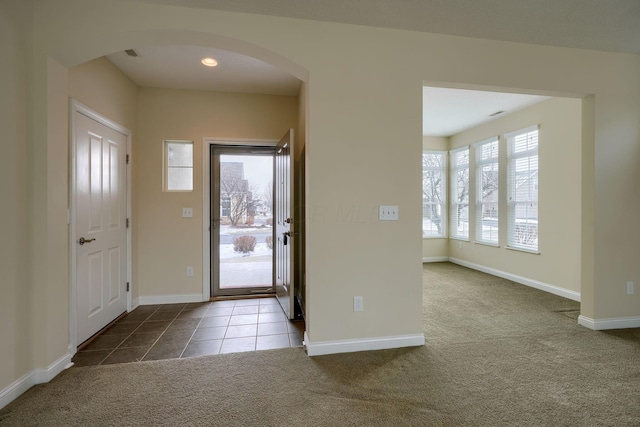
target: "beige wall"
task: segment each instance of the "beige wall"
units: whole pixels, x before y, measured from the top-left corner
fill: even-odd
[[[139,114],[135,169],[136,182],[135,193],[137,212],[134,220],[138,241],[139,288],[141,297],[202,294],[203,286],[202,263],[203,151],[203,137],[262,139],[280,139],[289,128],[297,126],[298,97],[139,88]],[[162,155],[163,141],[169,139],[194,141],[194,192],[162,192]],[[182,219],[181,215],[182,207],[193,207],[194,218]],[[186,266],[193,266],[196,271],[193,277],[186,277]]]
[[[447,238],[423,238],[422,243],[422,253],[423,261],[440,261],[449,256],[449,242]],[[422,136],[423,145],[423,149],[430,150],[447,151],[449,148],[449,137]]]
[[[470,243],[451,240],[449,244],[449,256],[458,259],[580,293],[581,217],[582,112],[580,99],[554,98],[450,137],[450,149],[471,145],[470,186],[470,201],[475,200],[475,172],[473,144],[494,136],[500,136],[501,163],[501,176],[506,176],[506,144],[503,134],[539,124],[539,165],[540,171],[539,186],[539,255],[506,249],[506,186],[500,187],[500,223],[501,227],[499,247],[473,243],[475,234],[475,221],[470,221]],[[475,203],[470,204],[470,218],[475,218]]]
[[[137,98],[137,86],[105,57],[101,57],[68,69],[69,87],[69,97],[77,100],[113,121],[135,133],[138,107]]]
[[[27,52],[29,45],[26,34],[20,31],[31,26],[26,4],[0,2],[0,50],[4,58],[0,62],[0,127],[3,133],[2,152],[0,159],[0,195],[3,201],[0,205],[0,280],[0,381],[0,391],[30,371],[33,367],[30,337],[30,283],[28,279],[29,253],[27,244],[29,233],[27,226],[27,104]]]
[[[640,265],[636,259],[640,226],[629,214],[640,210],[637,188],[640,152],[640,56],[530,45],[292,19],[116,1],[59,0],[37,3],[32,33],[27,27],[25,36],[33,39],[33,62],[27,73],[33,102],[27,114],[35,120],[29,125],[28,200],[47,199],[32,206],[45,213],[30,215],[28,228],[34,235],[32,247],[43,247],[29,261],[36,271],[29,282],[67,299],[68,278],[60,274],[44,274],[37,264],[64,264],[67,241],[64,235],[52,232],[53,228],[65,229],[66,207],[50,202],[67,183],[64,179],[46,174],[47,168],[66,171],[66,163],[53,150],[66,148],[67,142],[46,125],[58,106],[48,102],[48,96],[67,97],[47,90],[59,72],[46,59],[50,56],[68,68],[111,52],[137,45],[180,43],[227,47],[271,61],[286,69],[308,70],[307,185],[307,238],[308,338],[313,342],[422,334],[420,202],[421,96],[423,81],[585,95],[594,94],[593,127],[593,146],[595,165],[583,156],[583,176],[595,179],[582,184],[593,187],[593,240],[583,240],[583,252],[593,252],[593,286],[589,290],[592,304],[582,309],[582,315],[596,319],[640,317],[640,293],[626,296],[626,280],[640,281]],[[63,354],[68,340],[68,307],[55,300],[37,300],[32,319],[48,321],[46,337],[33,332],[34,352],[25,356],[35,358],[34,366],[43,368]],[[397,204],[400,209],[400,222],[378,222],[375,213],[379,204]],[[352,312],[353,295],[364,295],[365,312]],[[18,203],[16,214],[25,213]],[[380,62],[381,47],[386,59]]]

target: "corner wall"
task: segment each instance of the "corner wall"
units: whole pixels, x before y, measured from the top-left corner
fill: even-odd
[[[151,301],[162,299],[202,299],[203,285],[203,267],[203,252],[202,207],[208,200],[203,200],[203,138],[280,139],[289,128],[296,128],[298,124],[298,97],[214,92],[139,88],[138,131],[135,168],[136,184],[134,190],[138,210],[134,220],[138,238],[138,259],[140,296],[142,300]],[[189,140],[194,142],[194,190],[190,192],[164,192],[162,186],[163,156],[163,139]],[[193,218],[181,218],[182,207],[193,207]],[[194,266],[194,277],[185,277],[186,266]]]
[[[450,137],[450,150],[471,144],[470,185],[470,201],[475,200],[475,172],[473,144],[493,136],[501,135],[533,125],[539,124],[539,166],[540,170],[539,187],[539,255],[506,248],[506,223],[507,216],[506,189],[504,185],[499,189],[500,205],[500,236],[499,247],[474,243],[475,221],[470,220],[470,242],[449,241],[449,257],[460,263],[469,263],[566,290],[569,296],[578,299],[581,291],[581,268],[582,156],[582,103],[581,99],[554,98]],[[506,171],[506,142],[501,138],[501,172]],[[475,218],[475,205],[472,201],[470,205],[470,218]]]
[[[0,408],[30,386],[29,374],[34,365],[32,354],[32,344],[30,336],[31,312],[31,294],[29,277],[28,226],[27,174],[28,168],[27,150],[28,132],[28,89],[29,59],[26,53],[31,47],[29,32],[32,28],[31,10],[27,2],[15,1],[11,2],[0,2],[0,50],[3,54],[0,63],[0,124],[3,134],[2,155],[0,159],[0,230],[0,270],[2,274],[0,281],[0,366]]]

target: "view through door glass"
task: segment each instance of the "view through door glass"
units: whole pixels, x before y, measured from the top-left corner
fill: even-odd
[[[271,152],[263,154],[219,154],[217,168],[219,180],[216,186],[218,194],[212,195],[217,198],[219,226],[214,228],[218,235],[213,239],[217,246],[214,250],[214,269],[219,273],[213,275],[218,279],[216,284],[214,278],[214,294],[225,295],[271,291],[273,287],[273,221],[272,217],[273,193],[273,156]]]

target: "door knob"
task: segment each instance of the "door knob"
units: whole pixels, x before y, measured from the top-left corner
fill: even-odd
[[[89,239],[85,239],[84,237],[80,237],[79,241],[77,242],[81,245],[85,245],[83,244],[88,243],[95,241],[97,239],[93,238]]]
[[[287,232],[283,232],[283,245],[287,246],[288,238],[290,236],[290,232],[288,230]]]

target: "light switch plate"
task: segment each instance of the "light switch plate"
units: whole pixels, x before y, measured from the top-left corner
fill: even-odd
[[[185,218],[192,218],[193,216],[193,208],[182,208],[182,217]]]
[[[364,311],[364,304],[363,297],[361,296],[355,296],[353,300],[354,308],[354,312]]]
[[[397,221],[399,218],[399,210],[398,206],[394,205],[379,205],[379,221]]]

